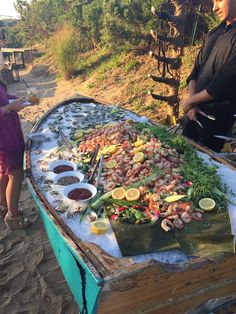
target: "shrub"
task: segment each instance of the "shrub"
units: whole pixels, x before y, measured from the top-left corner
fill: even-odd
[[[70,79],[71,78],[75,75],[76,71],[76,64],[78,52],[78,37],[73,27],[69,25],[64,25],[61,29],[56,32],[52,39],[51,44],[51,48],[56,60],[58,67],[66,79]]]

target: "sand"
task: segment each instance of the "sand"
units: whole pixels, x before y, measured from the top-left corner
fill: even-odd
[[[33,220],[33,225],[24,230],[9,231],[1,218],[0,223],[0,313],[5,313],[9,314],[18,313],[54,313],[78,313],[78,309],[74,301],[68,286],[53,253],[41,220],[35,203],[24,181],[20,201],[20,206]],[[24,71],[19,74],[30,86],[38,88],[41,101],[37,107],[27,107],[21,112],[22,124],[25,138],[36,120],[46,112],[48,108],[70,96],[75,95],[76,91],[71,81],[57,83],[55,75],[34,75],[29,71]],[[25,85],[21,82],[17,82],[9,85],[9,93],[19,96],[26,95],[26,90]]]

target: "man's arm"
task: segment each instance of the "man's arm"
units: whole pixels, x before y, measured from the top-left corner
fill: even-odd
[[[191,80],[189,83],[188,90],[189,88],[189,97],[192,97],[196,92],[196,80]]]
[[[183,104],[183,110],[186,115],[187,113],[187,112],[199,104],[206,103],[213,100],[214,98],[208,93],[206,89],[204,89],[204,90],[200,92],[195,94],[187,99]]]

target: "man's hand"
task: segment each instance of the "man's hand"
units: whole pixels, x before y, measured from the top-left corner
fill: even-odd
[[[195,108],[193,108],[187,112],[187,115],[190,120],[196,121],[197,120],[196,113],[198,110]]]
[[[191,98],[187,99],[188,100],[184,101],[182,105],[184,113],[187,114],[189,110],[191,110],[193,108],[193,104],[191,104],[190,99]]]
[[[205,89],[200,92],[193,95],[184,102],[182,106],[185,114],[195,106],[198,106],[196,105],[207,103],[213,100],[214,98],[209,94],[208,93],[206,89]]]

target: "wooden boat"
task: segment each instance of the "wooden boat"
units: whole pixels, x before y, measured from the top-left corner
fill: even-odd
[[[56,257],[81,313],[91,314],[96,313],[127,313],[131,314],[144,313],[189,313],[195,308],[211,299],[217,300],[218,306],[227,302],[235,301],[236,279],[236,254],[225,254],[215,261],[203,258],[195,258],[182,263],[170,264],[157,261],[152,259],[137,264],[132,258],[115,258],[105,252],[102,248],[95,244],[81,241],[69,227],[45,197],[38,185],[32,171],[32,161],[31,157],[32,143],[28,141],[25,159],[25,167],[28,186],[39,209],[42,220]],[[55,106],[40,119],[31,132],[39,131],[45,119],[54,113],[56,109],[64,107],[73,102],[78,102],[84,104],[91,103],[100,104],[96,100],[84,97],[75,97],[64,101]],[[193,143],[199,149],[208,154],[213,154],[209,150],[199,147]],[[223,159],[215,157],[218,161],[230,167]],[[203,313],[202,309],[197,311],[193,313]]]

